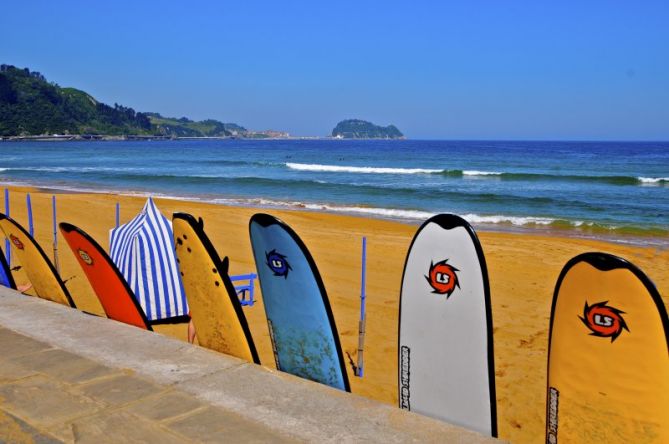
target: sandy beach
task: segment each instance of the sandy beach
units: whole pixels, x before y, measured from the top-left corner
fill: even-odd
[[[248,233],[248,220],[255,212],[268,212],[284,220],[297,232],[309,248],[319,268],[329,295],[344,351],[355,360],[357,354],[360,283],[360,252],[362,236],[366,236],[368,248],[367,275],[367,331],[365,349],[365,377],[354,377],[352,369],[348,368],[353,392],[385,403],[396,404],[397,363],[396,359],[399,292],[405,255],[417,226],[382,220],[307,211],[286,211],[224,206],[187,201],[156,199],[157,206],[169,218],[174,211],[187,212],[204,219],[206,231],[221,256],[229,256],[231,263],[231,274],[245,274],[255,270]],[[544,409],[548,321],[555,282],[563,265],[573,256],[588,251],[603,251],[623,257],[637,265],[653,280],[667,305],[669,301],[669,250],[566,237],[552,237],[530,233],[479,232],[489,269],[493,311],[496,378],[500,437],[513,442],[540,442],[544,435]],[[98,194],[58,193],[58,222],[64,221],[77,225],[98,240],[103,247],[109,248],[109,230],[115,226],[115,203],[120,202],[122,224],[139,212],[145,201],[144,197]],[[11,216],[27,228],[26,191],[31,193],[36,238],[48,255],[52,255],[51,191],[14,187],[10,189]],[[59,260],[63,279],[83,310],[102,315],[101,307],[63,238],[59,236]],[[256,286],[258,303],[244,309],[263,365],[274,366],[260,291]],[[184,325],[156,326],[156,332],[186,340],[186,330]],[[27,282],[20,270],[15,275],[19,284]]]

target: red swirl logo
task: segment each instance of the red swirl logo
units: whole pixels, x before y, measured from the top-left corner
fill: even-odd
[[[12,244],[17,248],[21,250],[24,250],[24,245],[20,239],[12,234],[9,235]]]
[[[440,294],[445,294],[448,299],[455,290],[456,287],[460,288],[458,276],[456,272],[460,270],[447,263],[448,259],[435,263],[431,263],[428,275],[425,278],[433,289],[433,293]]]
[[[589,306],[586,300],[583,312],[583,316],[578,316],[581,320],[591,331],[591,335],[599,337],[611,338],[611,342],[616,340],[623,330],[630,331],[622,315],[624,312],[616,308],[607,305],[608,301],[599,302]]]

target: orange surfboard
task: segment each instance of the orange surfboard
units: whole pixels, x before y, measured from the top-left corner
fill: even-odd
[[[586,253],[572,259],[565,266],[556,285],[551,314],[548,369],[546,443],[616,443],[669,442],[669,323],[663,301],[653,284],[643,272],[623,259],[605,253]]]
[[[10,241],[15,255],[25,272],[34,290],[38,297],[75,308],[77,308],[71,296],[50,260],[36,241],[22,226],[8,216],[0,213],[0,229]]]
[[[148,330],[152,330],[151,326],[129,286],[117,268],[108,255],[97,242],[82,230],[73,225],[66,223],[59,223],[61,232],[86,275],[102,306],[108,318]]]

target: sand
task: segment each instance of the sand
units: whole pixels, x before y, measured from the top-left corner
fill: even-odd
[[[356,378],[349,366],[352,392],[386,403],[396,405],[397,364],[396,360],[399,292],[405,255],[417,226],[388,221],[314,212],[267,210],[206,204],[184,201],[156,199],[157,206],[168,218],[175,211],[187,212],[204,219],[206,231],[221,256],[230,256],[232,274],[244,274],[255,270],[248,233],[248,220],[256,212],[268,212],[284,220],[298,233],[309,248],[320,270],[329,295],[344,352],[356,360],[358,339],[361,237],[367,236],[368,249],[367,276],[367,325],[364,378]],[[667,249],[645,248],[570,237],[554,237],[524,233],[479,232],[480,238],[488,263],[493,311],[496,378],[500,437],[518,443],[543,441],[544,437],[547,334],[551,300],[556,279],[567,260],[585,251],[601,251],[621,256],[636,264],[654,281],[664,298],[665,306],[669,303],[669,253]],[[87,232],[109,249],[109,230],[115,225],[115,203],[121,202],[121,223],[126,222],[140,211],[146,198],[105,194],[58,193],[58,220],[73,223]],[[51,257],[52,253],[51,191],[14,187],[10,189],[11,216],[27,227],[26,192],[31,192],[35,224],[35,237]],[[70,291],[84,301],[79,308],[102,315],[101,307],[63,238],[59,235],[59,258],[62,275]],[[260,292],[257,286],[257,304],[244,308],[263,365],[270,367],[274,365]],[[186,330],[184,325],[156,326],[156,332],[186,340]],[[26,282],[20,270],[16,275],[19,283]]]

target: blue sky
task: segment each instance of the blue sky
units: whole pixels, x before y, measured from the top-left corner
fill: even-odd
[[[432,1],[279,1],[255,2],[199,1],[159,2],[134,0],[102,3],[53,1],[5,2],[0,8],[0,61],[42,72],[50,81],[83,89],[107,104],[116,102],[139,110],[197,119],[214,118],[256,129],[282,129],[297,135],[326,135],[343,118],[359,117],[380,124],[394,123],[410,138],[485,139],[669,140],[669,1]]]

